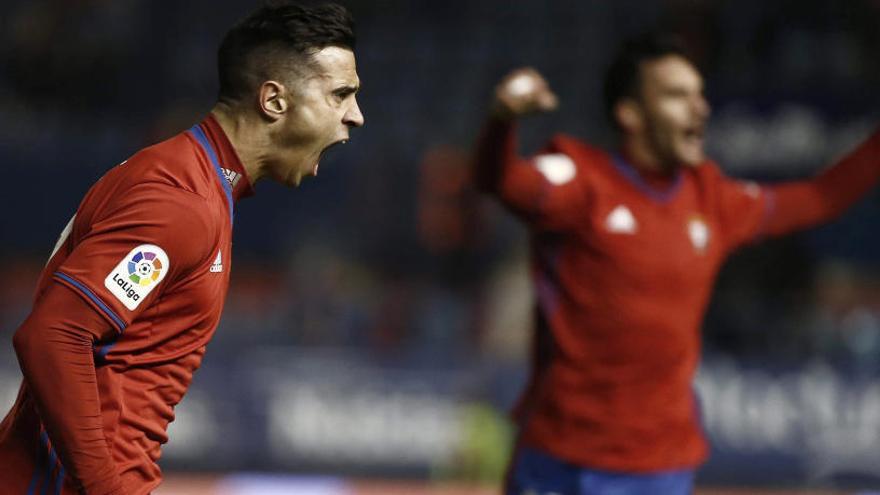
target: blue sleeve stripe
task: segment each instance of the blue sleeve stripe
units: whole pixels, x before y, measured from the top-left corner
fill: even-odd
[[[97,307],[116,325],[116,329],[120,334],[124,332],[126,325],[122,319],[114,313],[112,309],[106,304],[88,288],[83,284],[69,276],[61,272],[55,272],[54,276],[67,282],[96,304]]]
[[[63,484],[66,474],[65,469],[63,465],[59,464],[59,469],[56,481],[55,491],[55,495],[61,495],[62,493]]]
[[[116,343],[115,341],[101,347],[97,354],[98,354],[98,357],[102,359],[106,358],[106,356]]]
[[[234,203],[232,197],[232,188],[222,171],[216,153],[198,123],[189,130],[205,151],[212,163],[218,176],[220,182],[224,190],[229,207],[230,215],[230,222],[234,223]]]
[[[35,495],[36,486],[39,479],[42,466],[42,458],[39,449],[37,455],[37,460],[34,468],[34,472],[30,482],[27,490],[26,495]]]
[[[41,490],[41,495],[49,495],[48,490],[52,480],[52,475],[55,466],[58,461],[57,455],[52,447],[48,444],[48,436],[44,430],[43,435],[43,440],[44,448],[47,448],[49,452],[49,458],[47,463],[43,486]]]
[[[50,495],[50,491],[56,495],[61,495],[62,493],[66,471],[63,465],[60,463],[60,459],[51,443],[47,433],[41,422],[39,438],[40,447],[36,449],[37,453],[33,477],[30,482],[26,494],[29,495]],[[52,483],[54,477],[54,490],[52,490]],[[39,494],[37,491],[39,486]]]

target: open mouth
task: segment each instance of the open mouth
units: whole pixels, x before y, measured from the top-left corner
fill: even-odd
[[[684,130],[684,136],[687,142],[695,144],[699,144],[702,143],[704,136],[704,126],[699,125],[689,127]]]
[[[322,157],[330,150],[338,146],[339,145],[347,143],[348,139],[343,139],[332,143],[324,148],[321,153],[320,156]]]
[[[316,177],[320,162],[324,157],[329,150],[338,146],[339,145],[347,143],[348,139],[343,139],[332,143],[324,148],[320,153],[318,159],[314,165],[312,171],[312,175]]]

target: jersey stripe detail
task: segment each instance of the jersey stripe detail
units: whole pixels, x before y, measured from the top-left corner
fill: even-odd
[[[196,124],[189,130],[196,139],[208,156],[214,167],[220,182],[224,190],[229,207],[230,217],[230,224],[234,223],[234,204],[232,194],[232,188],[222,171],[216,154],[200,125]]]
[[[117,342],[115,341],[103,346],[98,352],[97,354],[99,358],[104,359],[111,349]]]
[[[49,442],[49,439],[47,434],[44,430],[41,435],[41,441],[44,449],[48,451],[49,455],[45,473],[43,486],[41,490],[41,495],[48,495],[48,489],[51,483],[53,471],[58,460],[57,455]]]
[[[59,469],[56,480],[55,495],[61,495],[64,481],[66,474],[64,466],[59,463]]]
[[[26,495],[35,495],[35,491],[38,479],[41,471],[42,465],[42,456],[41,449],[37,449],[37,456],[36,462],[34,468],[34,472],[30,482],[27,490]]]
[[[97,306],[115,325],[116,329],[120,334],[124,332],[126,325],[124,321],[106,304],[87,287],[83,284],[71,277],[61,272],[55,272],[53,276],[69,284],[83,294]]]
[[[43,424],[40,422],[39,446],[37,450],[37,460],[35,464],[34,473],[28,487],[27,495],[37,495],[37,481],[41,479],[39,495],[49,495],[54,477],[54,495],[61,495],[66,472],[50,440]],[[43,475],[39,476],[42,471]]]

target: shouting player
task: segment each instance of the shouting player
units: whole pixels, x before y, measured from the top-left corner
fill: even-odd
[[[259,9],[229,31],[219,48],[220,99],[204,121],[168,140],[142,150],[104,175],[88,192],[62,234],[41,276],[32,311],[12,338],[24,379],[15,404],[0,426],[0,494],[146,495],[162,481],[157,462],[167,429],[218,324],[229,281],[235,201],[252,193],[252,184],[266,176],[293,187],[305,177],[316,175],[324,150],[349,138],[349,129],[364,124],[355,96],[360,84],[355,68],[353,22],[346,9],[334,4],[307,8],[292,4],[278,3]]]
[[[543,151],[528,160],[518,157],[514,121],[522,115],[554,109],[559,103],[543,78],[531,68],[514,71],[497,85],[489,121],[477,145],[475,173],[481,189],[494,194],[530,227],[532,270],[537,301],[531,379],[515,412],[521,435],[509,469],[506,492],[512,495],[691,494],[694,470],[708,454],[691,385],[700,354],[700,325],[717,272],[728,254],[739,246],[764,237],[780,235],[833,219],[872,188],[880,177],[880,133],[876,133],[846,157],[811,180],[768,186],[727,178],[704,154],[703,132],[710,112],[700,73],[674,40],[651,34],[625,43],[608,71],[604,84],[606,110],[619,135],[619,149],[608,152],[570,137],[556,136]]]

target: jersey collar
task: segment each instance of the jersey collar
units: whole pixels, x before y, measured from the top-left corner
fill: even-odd
[[[630,183],[643,194],[655,202],[660,203],[667,203],[673,199],[682,186],[683,173],[678,168],[669,180],[667,184],[660,186],[650,183],[646,178],[641,175],[636,166],[626,160],[622,154],[613,152],[611,161],[615,169]]]
[[[222,128],[210,113],[199,125],[217,155],[219,165],[224,176],[231,188],[231,195],[234,202],[242,198],[254,195],[254,190],[249,178],[237,154]]]

